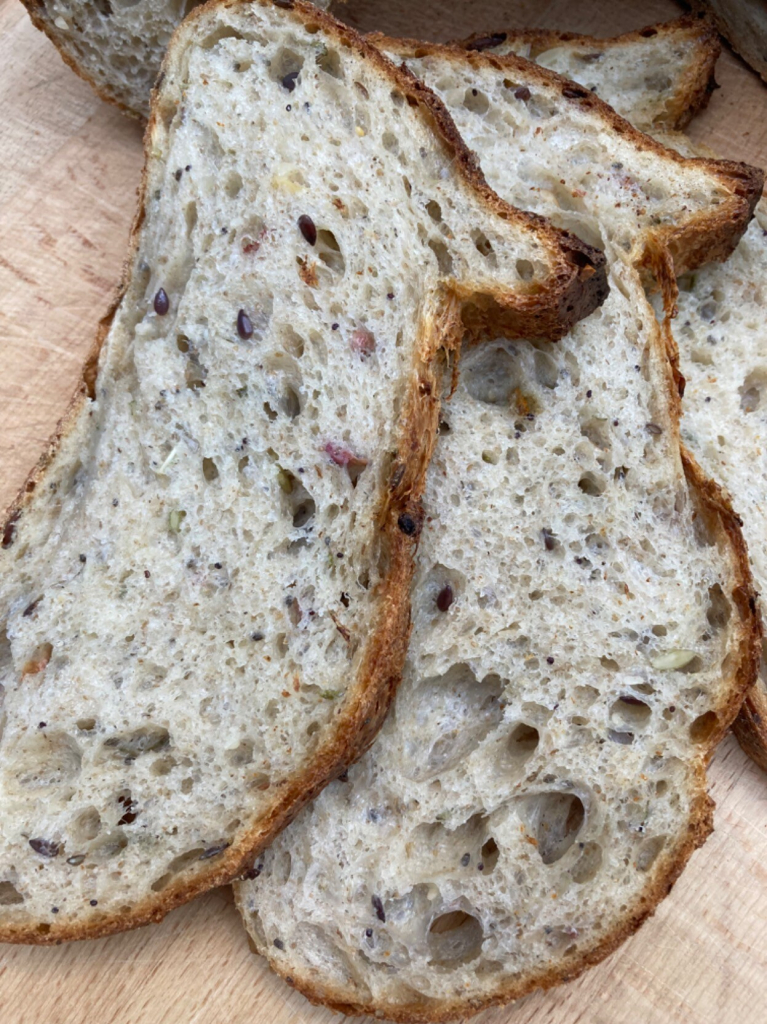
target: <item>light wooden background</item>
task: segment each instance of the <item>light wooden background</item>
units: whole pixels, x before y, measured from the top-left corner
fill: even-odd
[[[0,0],[0,497],[0,507],[12,498],[61,414],[120,271],[142,162],[140,127],[94,98],[88,87],[64,66],[53,47],[31,26],[18,0]],[[482,1024],[765,1024],[767,1020],[767,776],[754,768],[730,738],[720,748],[711,769],[712,793],[717,802],[716,831],[651,921],[610,959],[570,985],[476,1018]],[[311,1006],[274,976],[250,953],[228,890],[218,891],[168,916],[162,924],[105,940],[46,949],[0,946],[0,1024],[329,1024],[342,1018]],[[511,25],[545,26],[608,35],[679,14],[671,0],[541,0],[454,2],[427,0],[349,0],[344,16],[357,27],[434,38],[448,38]],[[724,155],[767,165],[767,87],[726,52],[717,69],[721,87],[690,133]]]

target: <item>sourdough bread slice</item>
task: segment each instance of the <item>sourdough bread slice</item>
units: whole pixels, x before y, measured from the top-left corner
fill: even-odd
[[[70,413],[5,523],[0,561],[3,730],[0,764],[0,940],[54,942],[138,925],[237,873],[317,790],[372,741],[398,680],[407,642],[412,555],[421,520],[417,504],[435,435],[443,373],[464,330],[477,340],[491,330],[556,337],[605,297],[604,257],[541,219],[506,206],[488,187],[444,108],[425,87],[310,3],[212,5],[191,14],[171,45],[146,138],[147,165],[122,298],[107,322]]]
[[[499,193],[517,197],[527,190],[536,209],[579,222],[589,235],[605,238],[612,290],[605,304],[557,345],[503,340],[464,352],[458,389],[446,405],[424,498],[425,517],[413,596],[413,630],[403,681],[377,742],[359,762],[323,792],[253,865],[250,880],[236,885],[238,903],[255,946],[301,992],[336,1009],[406,1021],[446,1021],[572,977],[610,952],[651,913],[712,827],[704,767],[757,672],[759,632],[745,548],[729,503],[678,444],[679,397],[665,343],[635,268],[665,229],[727,172],[711,163],[686,162],[659,150],[574,87],[513,57],[458,56],[447,48],[386,42],[388,49],[450,102],[456,120]],[[720,234],[710,220],[693,246],[701,254],[706,233]]]
[[[672,323],[674,355],[687,382],[683,405],[685,441],[706,472],[726,486],[734,506],[744,516],[743,535],[748,544],[757,588],[763,595],[767,589],[767,518],[754,486],[767,486],[767,468],[763,456],[767,448],[767,422],[762,410],[761,386],[743,400],[745,380],[757,377],[767,341],[761,328],[765,298],[762,286],[767,268],[767,205],[763,199],[757,208],[757,215],[732,256],[724,265],[711,265],[685,278],[677,303],[680,311]],[[697,19],[681,18],[678,35],[669,31],[675,24],[652,26],[623,38],[630,61],[609,60],[589,61],[587,52],[608,42],[565,33],[501,32],[474,37],[463,45],[490,52],[519,52],[550,67],[566,68],[572,78],[591,88],[637,127],[652,131],[658,139],[688,157],[716,157],[683,135],[666,129],[676,123],[654,115],[667,109],[667,97],[675,97],[670,110],[699,111],[700,87],[707,74],[713,76],[717,47],[711,44],[711,33]],[[733,727],[742,749],[767,771],[767,666],[763,657],[757,681],[747,697]],[[670,41],[673,34],[678,39],[678,59],[672,50],[662,68],[669,81],[660,92],[653,74],[635,76],[633,68],[646,69],[658,65],[657,44]],[[696,39],[695,26],[700,40],[697,58],[681,47],[686,36]],[[713,325],[699,310],[716,312]],[[746,448],[738,442],[748,436],[754,442]]]
[[[204,0],[22,0],[35,26],[49,37],[66,63],[104,99],[115,104],[129,114],[144,120],[149,115],[150,93],[172,34],[183,18]],[[318,8],[328,8],[332,0],[314,0]]]
[[[525,57],[590,89],[643,131],[683,129],[706,105],[715,86],[714,70],[721,48],[716,30],[708,20],[689,16],[606,39],[572,33],[511,29],[475,35],[456,44],[466,49],[502,55],[512,53]]]
[[[755,217],[733,255],[724,265],[713,264],[683,278],[681,293],[677,295],[678,315],[672,322],[674,357],[687,381],[683,406],[683,437],[707,473],[726,487],[736,510],[743,515],[743,533],[749,549],[756,588],[763,595],[767,590],[767,513],[759,496],[767,487],[767,407],[763,401],[760,368],[767,341],[762,325],[767,298],[762,287],[767,273],[767,202],[760,200]],[[474,39],[474,47],[493,52],[515,51],[548,65],[566,68],[573,78],[590,87],[637,127],[652,130],[659,140],[687,156],[715,156],[680,133],[657,129],[675,121],[655,114],[670,109],[697,111],[705,75],[713,76],[716,47],[700,19],[682,19],[676,23],[653,26],[613,41],[617,49],[607,51],[608,60],[588,60],[588,52],[597,52],[607,42],[569,34],[526,32],[495,33]],[[767,771],[767,660],[763,656],[758,677],[733,728],[742,748]],[[636,78],[631,69],[659,66],[659,57],[673,37],[678,45],[661,66],[667,86],[650,74]],[[625,41],[624,61],[616,60],[621,40]],[[698,38],[698,51],[684,47],[685,39],[692,46]]]
[[[686,381],[683,405],[682,436],[705,470],[726,488],[741,519],[757,590],[763,595],[767,590],[767,508],[764,501],[767,488],[767,330],[765,323],[767,297],[767,207],[764,201],[758,205],[755,218],[735,252],[724,265],[706,267],[679,280],[678,315],[671,325],[679,351],[679,364]],[[767,657],[763,653],[758,680],[749,693],[733,728],[741,745],[757,764],[767,771]]]

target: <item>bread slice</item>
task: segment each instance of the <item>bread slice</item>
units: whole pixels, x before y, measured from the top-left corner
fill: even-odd
[[[204,0],[22,0],[35,26],[49,37],[67,64],[94,88],[101,98],[113,103],[132,116],[142,119],[148,118],[151,90],[173,32],[182,19]],[[332,0],[315,0],[315,5],[322,9],[328,8]]]
[[[687,382],[683,406],[683,438],[707,473],[726,487],[736,509],[744,515],[743,531],[749,550],[757,591],[767,592],[767,515],[754,492],[754,452],[767,449],[767,425],[759,385],[744,399],[745,381],[760,378],[761,355],[767,344],[761,325],[766,298],[762,286],[767,270],[767,201],[760,200],[755,217],[733,255],[724,265],[713,264],[683,279],[683,291],[676,297],[679,313],[672,323],[675,357]],[[636,126],[651,131],[667,145],[688,156],[713,156],[683,135],[669,131],[676,123],[662,114],[665,110],[699,111],[702,84],[707,75],[712,82],[717,49],[703,21],[688,18],[617,38],[606,52],[609,60],[584,60],[592,44],[598,49],[607,42],[566,33],[500,32],[468,41],[468,46],[494,52],[517,52],[548,65],[563,67],[578,83],[588,86]],[[758,679],[748,695],[733,728],[742,748],[767,771],[767,665],[763,656]],[[645,69],[662,67],[664,86],[651,74],[634,78],[633,68]],[[678,44],[662,63],[659,58],[672,37]],[[758,477],[762,491],[767,487],[767,467]],[[714,325],[700,311],[715,310]],[[624,59],[618,60],[620,40],[625,40]]]
[[[678,314],[671,327],[679,350],[679,366],[686,380],[683,406],[682,437],[706,471],[726,488],[741,519],[757,590],[763,595],[767,589],[767,510],[764,499],[767,484],[767,330],[764,325],[767,303],[767,203],[762,201],[744,238],[726,264],[706,267],[679,280]],[[762,657],[759,678],[748,695],[734,727],[739,742],[756,763],[767,771],[767,653]]]
[[[734,50],[767,82],[767,8],[762,0],[683,0],[685,5],[695,11],[703,13],[713,18],[718,29],[731,45]]]
[[[514,210],[491,192],[445,110],[428,90],[350,31],[305,2],[208,5],[187,18],[169,51],[148,131],[143,192],[121,300],[105,323],[72,409],[0,532],[0,624],[4,729],[0,757],[0,940],[49,942],[107,933],[159,918],[171,907],[237,874],[311,796],[372,740],[398,680],[405,652],[413,551],[420,525],[418,500],[436,432],[442,376],[464,331],[477,340],[489,331],[557,337],[605,298],[604,256],[540,219]]]
[[[611,951],[653,911],[712,826],[704,767],[757,671],[759,632],[745,549],[728,502],[678,443],[679,398],[665,344],[635,270],[672,220],[681,226],[704,192],[730,170],[665,154],[580,89],[515,57],[461,56],[448,48],[384,41],[385,47],[449,101],[457,122],[499,193],[519,198],[604,238],[612,288],[606,303],[557,345],[501,340],[463,355],[458,389],[446,407],[424,497],[425,518],[413,598],[414,627],[404,676],[391,713],[370,752],[319,796],[253,865],[250,880],[236,885],[237,901],[257,950],[307,997],[348,1013],[370,1013],[398,1021],[447,1021],[573,977]],[[759,174],[750,179],[748,205],[761,188]],[[700,236],[692,248],[698,257],[707,247]]]
[[[721,48],[717,32],[709,20],[688,16],[667,22],[656,24],[609,39],[553,31],[509,29],[475,35],[455,44],[467,49],[501,55],[512,53],[525,57],[590,89],[642,131],[683,129],[707,104],[715,84],[714,70]]]

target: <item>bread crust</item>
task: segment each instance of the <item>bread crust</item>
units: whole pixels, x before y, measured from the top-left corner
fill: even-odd
[[[183,878],[138,903],[127,916],[94,914],[89,921],[73,925],[55,922],[40,930],[35,922],[19,925],[0,924],[0,942],[47,944],[103,936],[161,920],[169,911],[212,888],[230,882],[248,869],[254,858],[324,786],[365,752],[382,724],[400,679],[409,640],[409,592],[418,534],[407,536],[397,527],[398,516],[407,511],[420,523],[419,500],[436,434],[442,380],[434,356],[441,349],[451,351],[461,340],[460,302],[472,298],[470,287],[447,295],[429,336],[423,337],[414,371],[420,386],[412,388],[404,415],[399,452],[404,468],[384,505],[380,519],[390,565],[381,617],[357,684],[353,686],[333,736],[315,755],[310,766],[285,783],[267,811],[242,839],[231,845],[210,867],[191,878]],[[263,6],[275,6],[304,21],[315,24],[368,59],[401,90],[411,105],[420,105],[436,133],[453,154],[456,169],[479,194],[491,212],[524,225],[546,242],[555,269],[549,290],[523,297],[513,307],[500,291],[476,323],[467,325],[478,337],[492,325],[523,335],[562,337],[576,321],[591,312],[607,295],[604,254],[535,215],[523,213],[501,200],[486,183],[476,159],[461,138],[448,112],[436,96],[410,73],[396,67],[359,34],[304,0],[253,0]],[[145,162],[121,285],[107,315],[102,319],[74,395],[48,446],[0,523],[3,548],[12,546],[18,523],[95,390],[100,351],[128,285],[146,208],[147,167],[159,114],[162,82],[185,38],[198,20],[219,8],[249,6],[241,0],[215,0],[194,10],[173,36],[153,93],[152,110],[144,136]]]
[[[708,105],[712,92],[718,87],[715,78],[715,66],[721,51],[721,44],[715,27],[709,18],[687,15],[671,21],[652,24],[640,29],[607,39],[577,33],[530,29],[510,29],[487,33],[476,33],[463,40],[455,40],[452,44],[470,51],[486,51],[492,49],[496,38],[499,43],[512,39],[532,46],[531,59],[556,46],[573,43],[597,53],[608,51],[613,52],[620,47],[635,44],[654,36],[673,37],[696,44],[695,58],[685,75],[677,80],[668,101],[666,116],[658,122],[658,127],[673,130],[681,130]]]

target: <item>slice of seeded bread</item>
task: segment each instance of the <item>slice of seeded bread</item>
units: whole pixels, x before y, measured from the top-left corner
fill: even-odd
[[[681,0],[686,6],[713,17],[718,29],[731,45],[734,50],[767,82],[767,6],[763,0]]]
[[[46,34],[58,49],[64,61],[104,99],[116,104],[127,113],[142,119],[148,117],[151,90],[173,31],[188,13],[204,0],[22,0],[35,26]],[[332,0],[313,0],[318,8],[328,8]]]
[[[385,42],[387,48],[449,101],[457,123],[500,194],[518,197],[605,240],[612,289],[606,303],[557,345],[503,339],[463,354],[458,390],[445,406],[424,499],[425,517],[413,597],[413,630],[403,682],[378,740],[360,762],[327,788],[253,865],[250,880],[236,885],[238,903],[256,948],[307,997],[348,1013],[366,1012],[400,1021],[446,1021],[572,977],[610,952],[651,913],[712,827],[704,767],[757,672],[759,631],[745,548],[729,503],[678,444],[679,399],[664,340],[635,270],[666,224],[684,218],[720,176],[715,164],[682,161],[661,152],[582,92],[514,57],[458,56],[447,48]]]
[[[677,130],[684,128],[696,113],[705,108],[715,87],[714,70],[721,48],[716,30],[708,20],[688,16],[670,22],[653,25],[609,39],[550,31],[512,29],[476,35],[456,44],[467,49],[502,55],[514,52],[589,88],[640,129],[647,131],[658,129]]]
[[[678,315],[671,326],[679,349],[679,366],[686,380],[681,435],[707,472],[726,487],[741,518],[757,589],[763,596],[767,590],[767,348],[767,203],[761,202],[755,218],[732,257],[724,265],[706,267],[679,280]],[[767,657],[763,655],[758,682],[749,693],[734,729],[742,747],[759,765],[767,771]]]
[[[148,131],[143,193],[121,301],[107,322],[70,413],[0,531],[0,699],[4,726],[0,755],[0,940],[51,942],[115,931],[161,917],[169,908],[240,872],[309,797],[372,741],[399,677],[407,640],[412,555],[421,520],[417,503],[435,436],[443,373],[465,330],[475,339],[499,330],[557,338],[605,297],[604,256],[538,218],[515,210],[491,192],[445,110],[428,90],[352,32],[305,2],[211,5],[190,15],[170,48]]]
[[[767,341],[762,325],[767,297],[762,286],[767,276],[767,203],[763,199],[756,208],[756,216],[731,258],[724,265],[711,265],[683,279],[678,301],[679,313],[672,325],[681,371],[687,382],[683,406],[683,436],[706,472],[728,489],[736,511],[741,513],[757,591],[767,593],[767,511],[755,486],[755,474],[762,492],[767,486],[767,399],[763,399],[761,364]],[[711,36],[699,20],[681,19],[673,35],[679,45],[663,65],[664,83],[648,74],[635,79],[631,69],[658,66],[659,44],[671,40],[673,23],[651,27],[615,40],[617,55],[622,38],[631,62],[616,61],[610,49],[609,60],[584,60],[585,53],[605,42],[571,34],[513,32],[474,37],[474,47],[495,52],[511,48],[549,66],[566,67],[570,76],[591,88],[637,127],[652,130],[662,142],[688,156],[714,156],[681,134],[657,129],[670,123],[658,114],[666,110],[667,97],[674,97],[674,109],[697,111],[705,75],[712,76],[718,47],[711,45]],[[758,677],[733,727],[743,749],[767,771],[767,658],[763,657]],[[683,43],[697,40],[698,56]]]

